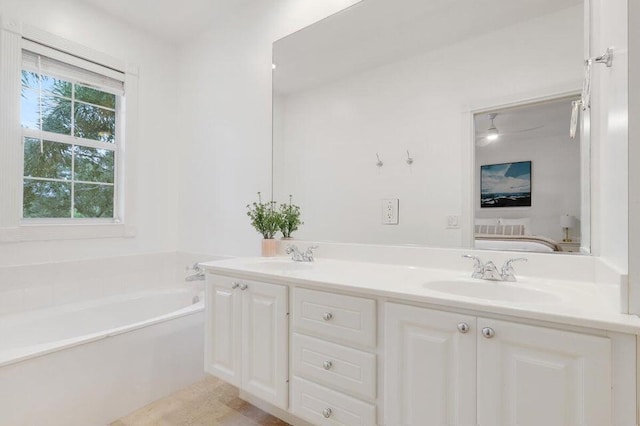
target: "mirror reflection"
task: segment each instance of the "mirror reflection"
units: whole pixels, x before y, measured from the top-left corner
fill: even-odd
[[[579,97],[564,97],[551,100],[509,108],[476,113],[474,117],[475,141],[475,176],[480,178],[476,180],[474,226],[475,248],[545,252],[580,252],[581,232],[579,222],[581,207],[581,142],[579,133],[571,139],[567,130],[570,121],[572,102]]]
[[[296,234],[298,239],[375,244],[408,244],[444,247],[469,247],[529,250],[529,244],[495,246],[507,223],[521,235],[549,240],[548,253],[570,246],[588,248],[588,149],[581,149],[588,136],[543,150],[538,147],[552,138],[568,139],[572,95],[581,91],[583,72],[584,3],[574,0],[467,0],[445,1],[403,0],[365,0],[348,9],[273,43],[273,192],[275,201],[289,200],[289,194],[302,209],[304,224]],[[503,192],[498,173],[517,174],[519,186]],[[492,127],[505,135],[495,144],[484,144]],[[510,137],[522,152],[511,155],[503,146]],[[485,207],[481,206],[482,165],[485,169]],[[495,222],[496,229],[475,228]],[[524,176],[527,165],[530,169],[528,188]],[[548,193],[548,188],[563,189],[563,193]]]

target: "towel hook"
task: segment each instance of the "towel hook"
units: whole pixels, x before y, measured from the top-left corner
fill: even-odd
[[[407,149],[406,153],[407,151],[407,157],[406,162],[408,165],[412,165],[414,161],[414,160],[410,155],[409,151]]]

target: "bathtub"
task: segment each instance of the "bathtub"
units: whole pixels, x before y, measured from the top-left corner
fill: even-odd
[[[201,294],[183,285],[179,288],[164,288],[123,294],[7,315],[0,317],[0,425],[28,425],[103,426],[150,402],[198,380],[203,377],[203,303]]]

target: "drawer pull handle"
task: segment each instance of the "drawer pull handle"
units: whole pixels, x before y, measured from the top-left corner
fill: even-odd
[[[332,412],[331,408],[325,408],[322,412],[323,416],[326,418],[327,418],[331,417],[332,413]]]
[[[492,338],[495,336],[495,332],[492,328],[488,327],[484,327],[482,330],[482,333],[485,338]]]
[[[239,287],[241,291],[242,290],[243,291],[247,289],[248,287],[249,286],[245,283],[241,283]]]
[[[323,314],[323,319],[326,321],[330,321],[333,317],[332,313],[328,312],[327,312]]]
[[[331,369],[333,365],[331,361],[324,361],[323,363],[323,367],[325,370],[329,370]]]
[[[240,283],[238,282],[233,282],[231,288],[234,289],[238,288],[240,285]]]
[[[468,323],[462,322],[457,325],[457,328],[459,332],[464,334],[468,332],[469,330],[469,325],[467,324]]]

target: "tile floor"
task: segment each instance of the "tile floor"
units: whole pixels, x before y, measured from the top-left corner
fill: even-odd
[[[287,423],[273,416],[242,400],[238,396],[238,389],[226,383],[211,377],[205,379],[175,393],[152,403],[114,422],[109,426],[203,426],[222,425],[245,426],[289,426]]]

